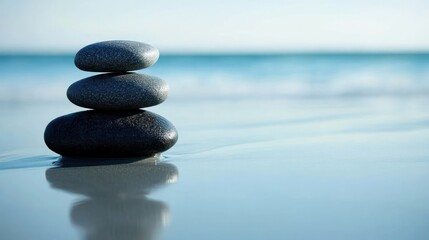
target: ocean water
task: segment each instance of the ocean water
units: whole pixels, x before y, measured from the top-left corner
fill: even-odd
[[[429,54],[308,54],[278,55],[162,55],[154,66],[137,72],[159,76],[170,84],[170,95],[165,103],[147,109],[168,118],[179,130],[179,140],[175,146],[161,155],[160,159],[116,165],[64,167],[64,161],[44,145],[43,136],[44,127],[56,117],[83,109],[69,103],[64,93],[71,83],[94,74],[74,68],[73,56],[0,56],[0,203],[0,216],[9,216],[0,221],[0,239],[315,239],[429,239],[429,233],[429,118]]]
[[[171,84],[173,97],[192,98],[226,97],[230,98],[251,97],[280,98],[306,98],[361,97],[374,96],[411,97],[426,96],[429,89],[429,84],[427,80],[429,76],[429,54],[309,54],[269,55],[171,55],[161,56],[160,60],[152,67],[138,72],[161,76]],[[75,81],[94,74],[81,71],[74,67],[73,56],[0,56],[0,101],[5,102],[55,100],[60,100],[64,98],[64,92],[68,85]]]

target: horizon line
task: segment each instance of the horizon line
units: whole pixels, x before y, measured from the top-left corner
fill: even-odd
[[[296,51],[220,51],[216,52],[210,51],[187,52],[177,51],[166,51],[159,54],[162,56],[250,56],[254,55],[261,56],[276,56],[299,55],[429,55],[429,50],[298,50]],[[4,57],[5,56],[71,56],[76,54],[75,52],[67,51],[60,51],[56,52],[46,51],[3,51],[5,52],[0,51],[0,56]]]

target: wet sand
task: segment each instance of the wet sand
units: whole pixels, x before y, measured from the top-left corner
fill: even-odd
[[[178,101],[156,108],[157,112],[169,118],[179,130],[178,144],[162,155],[160,167],[169,166],[176,171],[174,181],[163,180],[164,184],[157,184],[145,196],[134,192],[144,192],[151,183],[150,176],[145,179],[144,169],[141,165],[125,179],[97,166],[66,168],[68,174],[59,174],[58,156],[46,149],[39,134],[47,120],[61,112],[65,113],[72,109],[54,107],[48,104],[38,107],[43,114],[31,118],[32,124],[23,124],[28,106],[2,111],[8,113],[4,119],[15,125],[14,138],[20,139],[33,137],[21,151],[4,151],[0,163],[0,188],[5,197],[0,199],[0,213],[11,218],[2,221],[1,236],[9,238],[25,237],[76,239],[79,235],[84,239],[104,239],[108,236],[135,238],[145,236],[151,239],[185,239],[194,238],[217,239],[221,238],[232,239],[286,238],[299,239],[323,238],[330,239],[424,239],[429,236],[428,207],[429,157],[429,114],[426,103],[420,99],[388,99],[369,98],[343,101],[298,101],[250,99],[214,101],[210,100],[188,103]],[[92,192],[104,193],[101,199],[91,196]],[[120,197],[108,197],[120,191]],[[18,144],[11,140],[6,146]],[[139,169],[143,169],[143,176],[139,177]],[[2,143],[8,142],[2,134]],[[127,168],[131,162],[118,168]],[[8,131],[3,124],[3,132]]]

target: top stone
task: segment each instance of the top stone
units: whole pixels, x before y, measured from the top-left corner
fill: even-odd
[[[99,72],[121,72],[137,70],[149,67],[157,61],[159,57],[159,52],[155,47],[141,42],[120,40],[115,40],[111,41],[105,41],[92,44],[86,46],[77,52],[74,60],[76,67],[84,71]]]

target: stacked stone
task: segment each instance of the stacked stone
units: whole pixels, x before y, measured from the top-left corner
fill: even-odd
[[[154,113],[139,109],[160,104],[166,99],[169,89],[167,83],[158,77],[131,72],[152,66],[159,59],[159,53],[156,48],[145,43],[130,41],[105,41],[85,46],[75,55],[75,65],[81,70],[93,72],[110,72],[89,77],[73,83],[67,90],[67,98],[76,105],[94,110],[78,112],[59,117],[50,122],[46,128],[44,136],[45,142],[51,150],[65,157],[83,157],[106,158],[114,157],[119,158],[151,156],[169,149],[176,143],[178,136],[176,129],[168,120]]]

